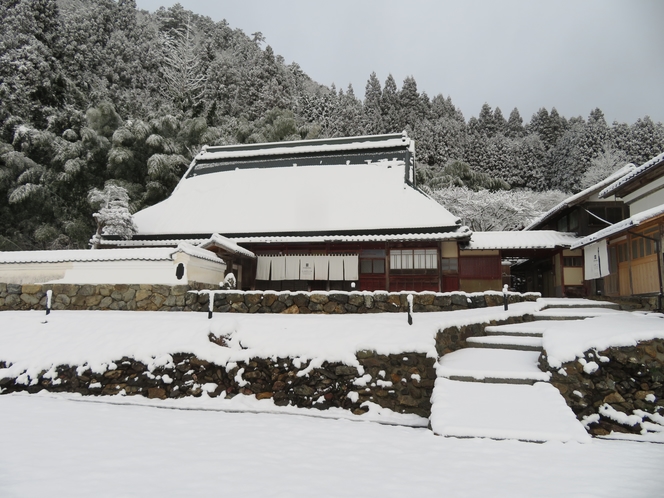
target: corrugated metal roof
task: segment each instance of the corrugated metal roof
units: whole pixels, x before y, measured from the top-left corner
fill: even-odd
[[[469,243],[462,249],[467,250],[484,250],[497,249],[501,250],[520,249],[544,249],[567,248],[580,238],[571,233],[544,230],[539,230],[537,231],[504,231],[482,232],[474,232]]]
[[[603,198],[613,194],[622,187],[627,185],[663,162],[664,162],[664,153],[662,153],[651,159],[610,185],[604,189],[599,193],[599,197]]]

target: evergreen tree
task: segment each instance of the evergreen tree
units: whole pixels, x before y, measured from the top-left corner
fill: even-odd
[[[513,138],[518,138],[522,137],[525,133],[523,126],[523,120],[516,106],[511,112],[508,119],[505,129],[505,133],[508,137]]]
[[[365,129],[368,134],[380,134],[383,130],[381,105],[382,99],[382,92],[380,83],[375,72],[372,72],[366,85],[365,90],[364,109]]]
[[[383,128],[383,133],[398,133],[404,130],[400,127],[399,104],[399,100],[396,82],[391,74],[389,74],[385,82],[381,97],[381,105]]]

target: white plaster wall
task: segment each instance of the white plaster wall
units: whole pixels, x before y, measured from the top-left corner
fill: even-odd
[[[184,264],[185,268],[185,273],[182,280],[177,283],[196,282],[218,285],[224,278],[226,265],[212,262],[207,260],[192,257],[183,253],[178,253],[173,264],[173,270],[172,272],[175,279],[175,269],[180,262]]]
[[[99,262],[74,262],[72,268],[68,270],[63,278],[50,280],[49,283],[96,284],[156,284],[171,285],[186,284],[186,280],[177,280],[175,273],[175,265],[173,261],[103,261]]]
[[[634,215],[657,206],[664,204],[664,176],[648,184],[629,195],[624,198],[624,200],[630,207],[630,215]]]
[[[37,263],[27,264],[9,263],[7,264],[0,264],[0,282],[6,283],[21,284],[43,283],[49,281],[62,279],[68,270],[72,268],[73,263]]]
[[[217,285],[224,279],[225,265],[179,253],[175,261],[99,261],[89,262],[0,264],[0,282],[19,284],[44,283],[100,284],[146,284],[183,285],[193,281]],[[181,261],[185,266],[185,273],[181,281],[176,278],[176,267]]]

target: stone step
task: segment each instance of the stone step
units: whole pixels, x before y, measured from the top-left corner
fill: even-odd
[[[590,442],[591,438],[558,391],[551,384],[540,382],[531,385],[488,384],[473,382],[460,382],[438,377],[431,400],[432,404],[430,423],[432,430],[436,435],[455,437],[476,437],[498,439],[512,439],[537,442],[556,441],[567,441]]]
[[[471,337],[466,340],[469,348],[487,348],[502,349],[524,351],[542,351],[542,338],[540,337],[493,335],[492,336],[476,337]]]
[[[515,324],[511,324],[492,326],[487,326],[484,332],[488,335],[498,335],[524,337],[542,337],[544,331],[550,327],[550,325],[543,321],[539,321],[535,322],[530,322]]]
[[[550,373],[540,371],[538,364],[539,352],[533,351],[523,351],[500,349],[467,348],[444,355],[440,360],[438,366],[438,376],[458,381],[492,383],[515,384],[533,384],[537,381],[549,381]]]
[[[549,308],[533,313],[534,320],[577,320],[596,317],[611,314],[622,313],[620,311],[609,308]]]
[[[603,301],[587,299],[561,298],[541,298],[537,301],[546,305],[543,309],[576,308],[600,308],[620,310],[620,305],[609,301]]]

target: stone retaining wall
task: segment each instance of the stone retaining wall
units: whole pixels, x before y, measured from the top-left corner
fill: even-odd
[[[589,350],[584,353],[584,357],[572,362],[566,363],[559,369],[550,368],[545,353],[540,358],[540,368],[552,373],[551,383],[561,392],[570,407],[593,435],[606,435],[613,431],[638,434],[649,429],[649,424],[654,423],[653,416],[662,426],[664,419],[664,339],[643,342],[631,347],[610,348],[603,351]]]
[[[403,353],[396,355],[379,355],[372,351],[361,351],[356,356],[362,368],[336,363],[326,363],[305,373],[308,362],[285,358],[255,358],[247,362],[232,363],[225,366],[213,364],[186,353],[172,355],[165,366],[154,367],[126,357],[113,362],[102,372],[93,372],[88,368],[71,365],[60,365],[33,378],[24,373],[14,378],[0,378],[0,393],[23,391],[34,393],[44,389],[54,392],[74,392],[86,395],[140,395],[150,398],[180,398],[186,396],[201,396],[205,390],[211,397],[232,397],[238,394],[254,395],[259,399],[272,399],[277,406],[291,405],[301,407],[325,409],[337,406],[361,414],[370,409],[363,402],[371,402],[399,413],[413,413],[427,418],[430,414],[430,400],[436,376],[434,365],[435,360],[419,353]],[[0,360],[0,369],[9,367]]]
[[[425,292],[417,293],[358,292],[321,292],[221,291],[217,288],[206,284],[196,284],[176,286],[156,285],[86,285],[64,284],[10,284],[0,283],[0,310],[43,310],[46,306],[46,290],[53,290],[52,310],[130,310],[153,311],[208,311],[210,291],[214,291],[214,312],[251,313],[285,313],[296,314],[323,313],[328,314],[394,312],[406,312],[408,308],[407,295],[413,294],[413,312],[445,311],[503,305],[503,294],[494,291],[468,294],[463,292],[441,293]],[[541,295],[537,293],[509,293],[509,302],[535,301]]]

